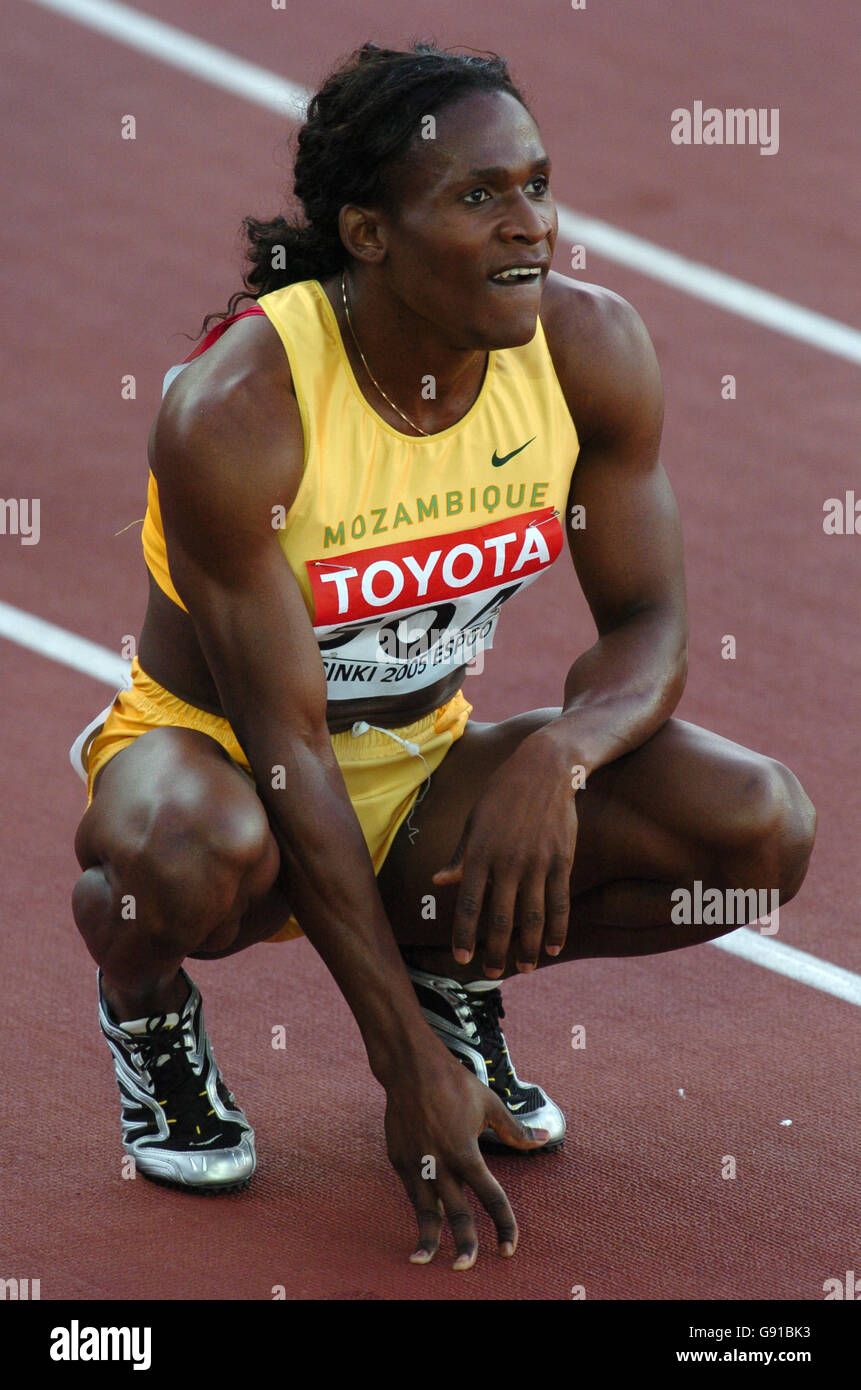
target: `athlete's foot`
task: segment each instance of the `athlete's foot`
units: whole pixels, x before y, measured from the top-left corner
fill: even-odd
[[[483,979],[462,984],[453,979],[422,970],[408,964],[407,968],[425,1017],[435,1032],[455,1056],[500,1098],[510,1112],[528,1128],[547,1130],[550,1136],[540,1151],[559,1147],[566,1135],[566,1122],[562,1111],[539,1086],[520,1081],[516,1074],[499,1021],[504,1015],[500,990],[494,981]],[[513,1151],[501,1142],[492,1129],[486,1129],[480,1137],[482,1144]]]
[[[187,998],[179,1011],[173,1010],[121,1022],[114,1017],[103,995],[99,971],[99,1022],[111,1051],[122,1101],[123,1146],[142,1176],[181,1189],[210,1193],[236,1191],[246,1186],[256,1167],[254,1133],[219,1072],[204,1025],[200,993],[184,971],[180,972]]]

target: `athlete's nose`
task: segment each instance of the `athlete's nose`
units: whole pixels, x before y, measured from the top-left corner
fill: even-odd
[[[550,236],[553,226],[553,219],[546,208],[536,206],[534,202],[519,191],[510,208],[509,215],[500,226],[500,234],[504,240],[534,245]]]

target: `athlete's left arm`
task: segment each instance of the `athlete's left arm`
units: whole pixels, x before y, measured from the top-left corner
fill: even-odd
[[[663,394],[657,361],[647,330],[632,307],[612,292],[555,278],[542,318],[556,369],[582,443],[568,500],[567,531],[574,567],[598,628],[598,641],[575,660],[567,675],[561,716],[526,738],[490,778],[474,807],[454,861],[435,879],[439,883],[460,881],[452,944],[459,961],[472,957],[481,914],[487,923],[484,964],[487,975],[501,975],[514,932],[518,935],[518,962],[536,965],[542,945],[556,955],[566,941],[577,821],[573,789],[584,784],[595,770],[643,744],[671,716],[684,688],[687,660],[687,618],[680,523],[675,498],[658,456],[663,414]]]
[[[589,287],[590,294],[581,298],[572,333],[559,332],[560,301],[554,301],[553,350],[557,371],[582,442],[568,503],[567,534],[574,566],[597,627],[598,641],[572,664],[565,683],[563,716],[547,730],[586,775],[641,745],[670,717],[682,694],[687,672],[687,616],[681,530],[676,500],[659,457],[663,412],[663,390],[655,352],[644,324],[634,309],[617,295]],[[584,353],[582,343],[592,337],[596,350]]]

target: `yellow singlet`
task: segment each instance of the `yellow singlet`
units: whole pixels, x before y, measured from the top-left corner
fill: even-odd
[[[533,340],[523,347],[491,351],[481,392],[469,412],[452,427],[426,438],[403,434],[383,420],[364,399],[349,363],[332,307],[319,282],[306,280],[261,297],[259,305],[279,334],[289,361],[304,434],[304,472],[295,501],[286,515],[273,517],[286,558],[300,586],[319,645],[331,701],[420,691],[490,647],[501,605],[546,569],[559,555],[564,541],[563,516],[579,448],[578,437],[552,363],[540,319]],[[170,576],[155,479],[150,473],[143,543],[145,560],[162,591],[184,608]],[[193,354],[207,349],[214,333]],[[181,367],[168,372],[168,385]]]

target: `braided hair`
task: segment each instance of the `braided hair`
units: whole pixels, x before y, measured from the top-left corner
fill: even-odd
[[[233,295],[224,314],[209,314],[203,326],[234,313],[241,300],[254,299],[307,278],[322,280],[344,269],[348,256],[339,234],[338,217],[345,203],[391,208],[392,200],[385,176],[391,165],[405,155],[423,120],[459,98],[474,92],[502,91],[527,105],[509,75],[505,60],[496,55],[455,54],[420,41],[406,51],[386,49],[369,42],[353,53],[325,82],[309,103],[306,121],[298,133],[293,193],[304,209],[304,218],[288,220],[281,214],[268,221],[247,216],[242,223],[246,239],[244,288]]]

